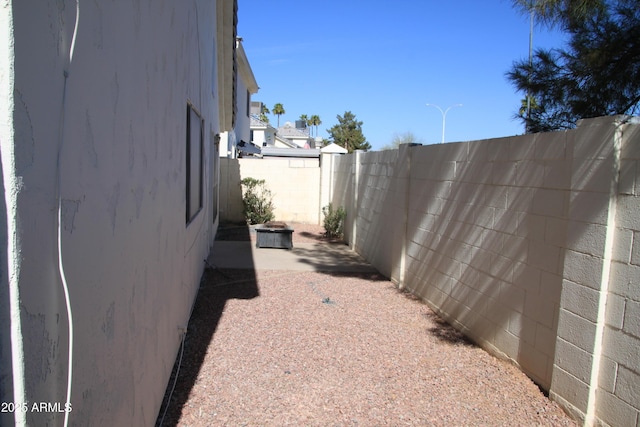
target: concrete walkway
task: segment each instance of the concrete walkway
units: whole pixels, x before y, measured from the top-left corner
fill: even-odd
[[[296,243],[292,249],[257,248],[254,241],[216,241],[209,257],[208,262],[215,267],[225,269],[285,270],[298,271],[368,272],[378,272],[369,264],[355,252],[346,245],[338,243]]]

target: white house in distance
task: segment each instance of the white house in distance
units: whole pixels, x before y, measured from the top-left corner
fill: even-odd
[[[263,104],[258,101],[253,101],[251,108],[251,121],[250,125],[251,137],[251,141],[255,146],[263,148],[298,148],[298,146],[292,141],[280,135],[279,130],[274,127],[268,122],[260,119]]]
[[[252,111],[251,120],[251,142],[256,146],[261,147],[261,156],[266,157],[320,157],[320,153],[342,154],[346,154],[347,150],[333,143],[321,148],[323,140],[319,137],[314,139],[309,134],[305,126],[297,121],[295,127],[291,122],[287,122],[281,127],[276,129],[267,122],[259,119],[259,114],[262,108],[262,103],[253,101],[251,111]]]
[[[0,9],[0,154],[1,165],[0,232],[0,401],[23,405],[39,401],[56,405],[54,411],[38,412],[28,410],[1,411],[0,425],[154,425],[185,330],[217,226],[218,145],[220,132],[232,131],[235,119],[248,118],[246,104],[254,86],[235,85],[234,55],[238,53],[238,68],[242,77],[242,50],[236,42],[237,0],[201,0],[154,3],[124,2],[70,2],[7,0]]]
[[[251,142],[258,147],[275,148],[311,148],[314,144],[314,140],[309,134],[305,124],[299,121],[295,125],[288,121],[282,126],[276,129],[269,122],[260,119],[263,104],[258,101],[253,101],[251,107],[251,121],[250,125],[251,133]]]
[[[260,151],[254,149],[251,145],[251,95],[257,93],[259,88],[242,44],[243,39],[237,36],[236,41],[237,75],[236,83],[237,87],[237,113],[235,117],[235,124],[233,129],[227,132],[221,133],[221,147],[226,147],[226,149],[220,150],[220,156],[225,157],[234,158],[238,157],[238,146],[243,146],[242,150],[247,150],[254,153]]]
[[[251,114],[250,131],[250,142],[259,147],[268,147],[277,146],[282,143],[276,137],[276,130],[270,123],[260,120],[259,116],[255,114]],[[289,142],[287,146],[293,146]]]

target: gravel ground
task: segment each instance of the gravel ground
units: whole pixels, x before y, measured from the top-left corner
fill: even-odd
[[[179,373],[163,425],[198,426],[456,426],[537,425],[570,426],[577,425],[528,378],[510,363],[497,359],[471,343],[441,320],[425,305],[411,296],[398,291],[393,284],[378,274],[332,274],[313,272],[230,270],[214,269],[205,272],[190,322]],[[295,224],[294,242],[322,240],[322,227]],[[219,233],[219,238],[252,239],[245,226]],[[166,397],[157,423],[165,411]],[[172,375],[167,393],[171,390],[174,379]]]

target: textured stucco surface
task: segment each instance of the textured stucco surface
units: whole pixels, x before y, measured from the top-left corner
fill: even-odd
[[[20,315],[23,337],[26,398],[31,402],[64,402],[67,390],[68,334],[67,312],[58,266],[58,194],[61,208],[61,253],[71,301],[74,327],[72,404],[71,423],[78,425],[153,425],[181,338],[179,327],[186,325],[214,230],[209,192],[205,187],[203,209],[189,225],[185,225],[186,133],[186,103],[191,102],[204,117],[204,185],[214,182],[209,164],[212,136],[219,132],[216,93],[215,53],[216,3],[205,1],[183,3],[170,1],[84,2],[60,1],[21,1],[10,3],[15,41],[12,125],[15,139],[3,142],[2,156],[15,157],[13,170],[3,170],[4,176],[15,176],[15,214],[5,222],[15,224],[20,276],[13,279],[20,292]],[[27,420],[31,425],[60,424],[64,415],[58,412],[28,413]],[[71,44],[77,19],[77,31],[73,52]]]

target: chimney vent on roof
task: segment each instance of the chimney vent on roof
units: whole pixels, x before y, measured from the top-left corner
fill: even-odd
[[[262,112],[262,102],[256,101],[251,101],[250,108],[250,114],[260,116]]]

